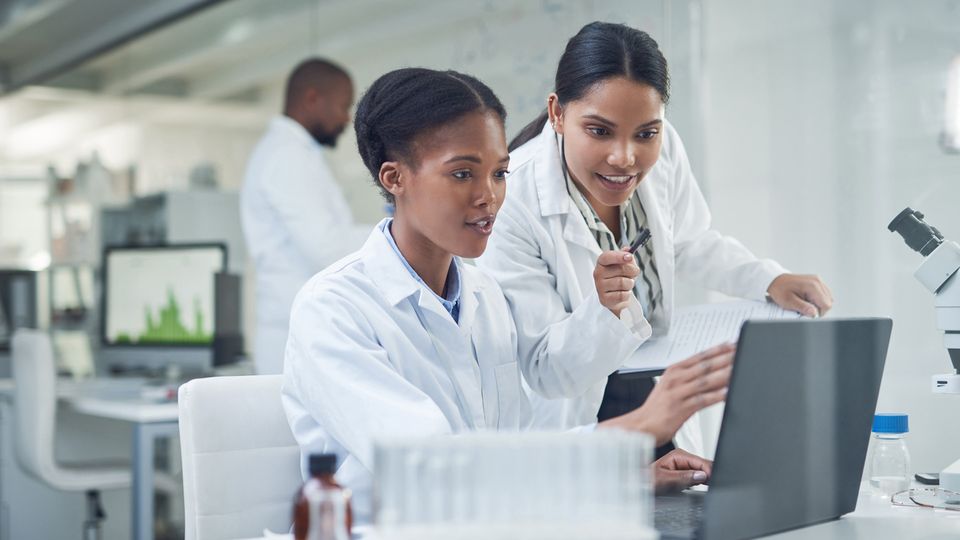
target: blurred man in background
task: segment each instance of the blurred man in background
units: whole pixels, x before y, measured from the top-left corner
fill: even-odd
[[[349,74],[341,67],[327,60],[314,58],[303,62],[294,69],[287,81],[283,114],[272,120],[266,133],[254,149],[248,164],[241,196],[241,212],[245,239],[256,269],[256,327],[254,359],[258,374],[274,374],[282,372],[290,309],[296,293],[310,277],[341,257],[359,248],[371,231],[372,226],[355,224],[346,200],[326,162],[324,147],[333,147],[350,120],[350,112],[354,99],[353,85]]]

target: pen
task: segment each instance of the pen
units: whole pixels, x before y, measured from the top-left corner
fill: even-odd
[[[634,253],[643,246],[650,240],[651,236],[649,229],[642,227],[638,235],[628,248],[628,253]]]

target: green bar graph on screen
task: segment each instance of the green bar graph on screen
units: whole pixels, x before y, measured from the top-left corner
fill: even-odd
[[[166,304],[158,309],[155,315],[150,306],[144,306],[145,330],[138,336],[132,336],[127,333],[118,333],[116,343],[169,343],[192,344],[204,344],[212,342],[212,333],[204,332],[204,315],[201,309],[199,299],[195,299],[193,317],[194,328],[190,330],[181,321],[181,308],[172,291],[168,289]]]

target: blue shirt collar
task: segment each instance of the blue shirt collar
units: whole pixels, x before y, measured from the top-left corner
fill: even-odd
[[[394,239],[390,230],[393,219],[389,218],[382,221],[380,227],[384,234],[389,244],[398,256],[405,267],[414,279],[431,293],[451,315],[454,320],[458,322],[459,314],[459,307],[461,292],[461,282],[457,256],[453,258],[448,275],[445,289],[446,293],[446,298],[436,294],[421,278],[412,267],[400,251]]]

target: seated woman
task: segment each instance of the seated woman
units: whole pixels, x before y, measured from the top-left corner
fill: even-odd
[[[475,78],[455,72],[410,68],[391,72],[376,80],[359,103],[354,125],[362,159],[385,197],[396,205],[395,217],[377,225],[360,251],[346,257],[314,276],[302,289],[293,304],[284,371],[283,403],[292,429],[304,455],[315,452],[336,452],[341,462],[337,478],[354,492],[355,524],[370,522],[373,443],[379,437],[455,434],[473,430],[519,431],[531,425],[530,407],[521,385],[521,371],[530,371],[529,363],[517,355],[517,332],[507,302],[497,283],[477,268],[463,263],[459,257],[475,258],[483,253],[504,197],[508,160],[503,106],[491,90]],[[670,439],[683,421],[699,409],[723,400],[731,371],[732,345],[710,349],[671,368],[643,407],[597,425],[582,426],[576,429],[615,428],[652,433],[659,443]],[[711,462],[677,451],[656,462],[657,487],[683,487],[708,480]]]

